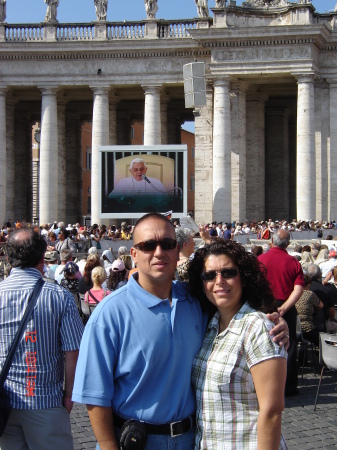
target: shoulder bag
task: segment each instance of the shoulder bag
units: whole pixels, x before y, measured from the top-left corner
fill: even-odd
[[[37,282],[35,286],[31,296],[28,302],[25,312],[10,348],[10,349],[0,375],[0,437],[1,437],[5,429],[10,413],[11,408],[9,394],[5,391],[4,386],[6,379],[12,363],[13,358],[24,331],[25,330],[41,290],[45,282],[41,277]]]

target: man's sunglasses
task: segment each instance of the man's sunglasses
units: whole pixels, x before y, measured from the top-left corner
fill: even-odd
[[[157,240],[149,240],[140,242],[134,245],[135,248],[145,252],[149,251],[153,251],[157,248],[158,244],[160,246],[162,250],[166,251],[171,250],[177,247],[177,242],[175,239],[171,238],[164,238],[164,239],[156,241]]]
[[[235,268],[224,268],[223,270],[217,271],[214,270],[201,273],[201,277],[203,281],[211,281],[215,280],[218,273],[220,273],[223,279],[229,279],[234,278],[238,275],[239,271],[239,270]]]

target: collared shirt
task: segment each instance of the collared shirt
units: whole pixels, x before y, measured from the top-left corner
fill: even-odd
[[[207,319],[201,310],[199,302],[189,295],[187,285],[176,281],[172,282],[172,306],[168,299],[163,300],[145,291],[136,281],[138,274],[134,274],[125,286],[107,297],[96,307],[85,328],[78,361],[73,392],[73,400],[82,403],[108,407],[112,406],[114,412],[123,417],[141,420],[152,423],[162,424],[186,418],[195,411],[195,396],[191,383],[191,372],[193,359],[201,345],[206,327]]]
[[[257,449],[257,423],[259,411],[258,401],[250,371],[251,367],[260,362],[277,357],[287,358],[286,351],[274,343],[269,335],[273,325],[262,312],[257,312],[245,303],[231,321],[226,330],[219,334],[219,313],[215,314],[209,325],[201,348],[194,361],[192,380],[196,391],[197,407],[197,424],[195,449],[208,449],[219,450],[236,448],[241,449]],[[280,449],[287,449],[286,445],[282,437]]]
[[[63,394],[64,366],[64,352],[78,350],[83,330],[83,325],[80,318],[72,295],[63,288],[55,284],[46,282],[43,287],[23,336],[17,348],[5,385],[6,390],[10,393],[11,406],[16,409],[38,409],[53,408],[62,404]],[[42,276],[37,269],[22,269],[16,268],[11,271],[10,276],[0,283],[0,367],[1,369],[27,306],[30,297],[37,281]]]
[[[294,285],[299,285],[304,287],[304,283],[303,272],[300,263],[295,258],[288,254],[286,250],[278,247],[272,247],[268,252],[258,256],[258,260],[265,266],[267,278],[271,285],[274,297],[278,300],[285,301],[287,300],[294,289]]]

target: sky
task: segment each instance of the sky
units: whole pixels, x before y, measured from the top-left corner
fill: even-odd
[[[7,0],[7,23],[11,24],[20,23],[38,23],[43,21],[46,13],[46,6],[43,0]],[[77,23],[90,22],[96,20],[94,4],[94,0],[59,0],[58,14],[57,17],[60,23],[66,23],[73,22]],[[109,0],[108,5],[108,9],[107,20],[112,22],[117,21],[122,21],[141,20],[146,19],[144,0]],[[156,18],[161,19],[189,19],[197,17],[197,12],[195,0],[158,0],[158,10]],[[337,0],[313,0],[312,3],[318,12],[324,13],[334,9]],[[210,8],[215,6],[214,0],[208,0],[208,4]],[[237,5],[241,4],[243,0],[238,0]]]

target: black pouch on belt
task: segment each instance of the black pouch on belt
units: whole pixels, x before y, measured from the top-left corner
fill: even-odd
[[[132,420],[127,420],[122,426],[120,430],[120,450],[143,450],[145,447],[147,436],[146,424],[138,421]]]

